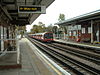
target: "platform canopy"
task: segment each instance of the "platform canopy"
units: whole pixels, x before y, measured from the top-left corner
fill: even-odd
[[[0,0],[0,8],[2,8],[2,9],[9,19],[10,20],[10,24],[11,22],[12,24],[22,26],[23,25],[30,24],[36,20],[36,18],[38,18],[41,13],[19,13],[18,11],[18,7],[21,6],[33,6],[34,5],[39,6],[37,5],[41,6],[45,6],[46,8],[54,2],[54,0]]]
[[[55,23],[55,25],[67,25],[74,24],[80,22],[94,20],[100,20],[100,9],[89,13],[88,13],[78,16],[71,18],[61,22]]]

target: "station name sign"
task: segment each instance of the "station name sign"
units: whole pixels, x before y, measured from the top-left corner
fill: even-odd
[[[24,6],[19,6],[18,9],[18,13],[38,13],[45,14],[46,12],[46,7],[45,6],[41,6],[37,5],[38,6],[34,5],[36,6],[32,5],[33,6],[22,5]]]

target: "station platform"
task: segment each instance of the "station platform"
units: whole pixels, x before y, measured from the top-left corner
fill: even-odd
[[[18,64],[17,61],[17,52],[13,51],[11,52],[7,52],[4,56],[0,57],[0,69],[7,69],[14,68],[12,69],[17,68],[21,68],[21,63]]]
[[[99,52],[100,50],[100,44],[94,44],[86,43],[76,42],[70,41],[59,39],[54,39],[55,42],[64,43],[66,44],[79,46],[86,48],[84,47],[88,48],[97,49]]]
[[[19,42],[19,46],[21,54],[21,68],[11,69],[5,68],[7,69],[0,69],[0,75],[70,75],[70,73],[69,73],[63,69],[47,57],[33,45],[28,39],[24,38],[22,38]],[[16,56],[15,54],[13,55],[15,56],[11,55],[11,59],[12,57],[14,62],[14,58]],[[12,64],[11,60],[10,63]]]

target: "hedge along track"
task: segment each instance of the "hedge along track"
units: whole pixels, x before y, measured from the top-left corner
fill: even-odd
[[[56,49],[51,47],[36,41],[37,40],[32,41],[34,40],[30,39],[31,41],[32,42],[41,50],[43,51],[50,56],[62,64],[66,67],[68,68],[76,74],[81,75],[79,74],[84,75],[90,74],[93,75],[91,74],[96,75],[100,74],[100,70],[94,67],[92,67],[89,65],[88,65],[82,61],[79,61],[79,58],[76,57],[69,54],[65,54],[67,53],[60,51],[62,50]]]

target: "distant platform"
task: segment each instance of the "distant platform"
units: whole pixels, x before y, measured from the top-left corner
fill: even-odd
[[[100,50],[100,44],[95,44],[85,43],[77,42],[73,42],[65,40],[60,39],[56,39],[53,41],[63,43],[71,45],[75,45],[80,46],[86,48],[84,47],[95,49]]]

